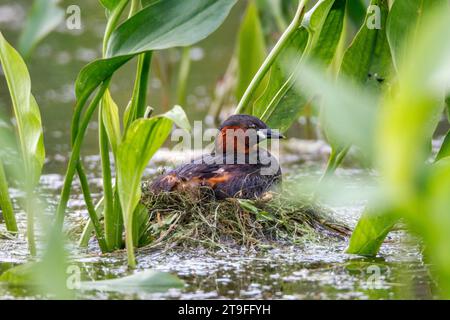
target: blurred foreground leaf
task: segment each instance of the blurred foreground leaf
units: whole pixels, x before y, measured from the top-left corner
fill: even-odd
[[[112,292],[137,292],[141,291],[150,292],[163,292],[173,288],[184,288],[184,282],[177,277],[168,273],[151,270],[145,270],[147,271],[138,272],[130,276],[111,280],[94,281],[86,282],[81,282],[80,289],[85,290],[114,291]]]

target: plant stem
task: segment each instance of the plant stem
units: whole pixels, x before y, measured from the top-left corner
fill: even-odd
[[[7,230],[14,233],[18,232],[18,228],[13,209],[13,206],[10,198],[9,193],[8,183],[6,177],[2,160],[0,158],[0,208],[2,208],[3,215],[6,225]]]
[[[282,35],[269,54],[257,72],[244,93],[235,111],[236,114],[243,112],[252,99],[254,94],[258,88],[260,84],[282,50],[285,46],[292,35],[301,24],[304,14],[305,10],[305,6],[309,0],[299,0],[299,4],[294,18],[288,27]]]
[[[90,217],[89,219],[84,227],[83,231],[78,242],[79,247],[87,247],[90,238],[92,233],[94,230],[94,226]],[[94,208],[98,219],[102,216],[102,211],[101,213],[100,209],[103,204],[104,198],[102,197],[97,203]]]
[[[83,169],[80,161],[79,160],[77,167],[78,174],[82,188],[83,194],[89,215],[94,227],[99,245],[102,252],[104,253],[108,251],[108,248],[103,231],[94,206],[91,195],[89,191],[88,181]]]
[[[109,85],[111,78],[107,78],[103,83],[88,107],[77,131],[72,149],[72,153],[68,165],[61,194],[60,201],[57,208],[56,215],[56,225],[61,230],[63,226],[65,212],[70,195],[71,187],[76,168],[78,164],[82,143],[83,143],[86,130],[94,112],[102,97]]]
[[[139,9],[140,7],[140,0],[132,0],[131,4],[130,13],[129,11],[129,16],[128,18],[132,17]]]
[[[34,195],[33,191],[29,190],[26,193],[25,205],[27,218],[27,239],[29,251],[31,256],[36,256],[36,244],[35,240],[34,221],[34,205],[33,203]]]
[[[184,47],[182,50],[182,54],[181,61],[179,69],[177,89],[177,103],[181,106],[185,107],[186,102],[187,82],[190,70],[191,62],[190,56],[191,48],[189,47]]]
[[[126,247],[127,251],[128,264],[129,268],[134,269],[136,266],[136,261],[134,251],[133,227],[133,212],[134,211],[129,208],[133,206],[129,206],[125,215],[123,216],[127,217],[125,232]]]
[[[140,55],[138,57],[137,69],[136,74],[135,85],[134,85],[129,114],[125,127],[124,132],[124,136],[128,128],[131,123],[138,118],[143,117],[146,107],[146,97],[148,84],[148,80],[152,55],[151,51]]]
[[[106,54],[108,42],[112,33],[115,29],[123,12],[129,1],[130,0],[122,0],[115,8],[111,14],[111,16],[109,17],[107,25],[105,31],[103,41],[103,56],[107,55]]]
[[[342,162],[348,152],[348,151],[350,147],[346,146],[339,151],[337,151],[334,149],[332,149],[327,165],[326,171],[325,172],[321,178],[321,181],[331,176],[336,170]]]
[[[99,111],[99,145],[101,157],[104,201],[104,221],[106,240],[108,251],[115,249],[117,247],[115,239],[116,239],[117,228],[115,215],[113,205],[113,192],[112,181],[111,166],[109,152],[109,147],[107,133],[103,121],[102,113],[104,113],[102,103],[101,103]]]

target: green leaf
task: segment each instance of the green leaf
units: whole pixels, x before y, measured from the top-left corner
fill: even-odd
[[[265,121],[269,126],[283,131],[287,130],[298,117],[303,108],[308,102],[303,93],[295,88],[295,73],[302,59],[311,57],[324,66],[328,66],[335,54],[341,35],[345,13],[346,0],[322,0],[315,5],[305,16],[301,28],[294,33],[290,43],[286,47],[280,54],[275,65],[272,69],[268,86],[265,92],[255,103],[255,114]],[[287,72],[283,67],[292,55],[294,51],[299,58],[296,66]]]
[[[184,288],[184,282],[177,277],[168,273],[151,270],[147,270],[145,271],[139,272],[132,275],[116,279],[86,282],[81,282],[81,286],[80,289],[85,290],[93,290],[117,292],[137,292],[141,291],[150,292],[163,292],[173,288]]]
[[[433,10],[437,6],[447,2],[446,0],[436,0],[432,1],[422,0],[410,0],[408,1],[395,1],[390,11],[387,26],[387,36],[390,46],[394,63],[397,69],[407,53],[405,50],[410,44],[415,42],[417,35],[417,31],[421,26],[424,15]],[[408,29],[408,33],[404,31]]]
[[[250,0],[238,34],[238,49],[237,53],[239,69],[238,70],[238,77],[236,91],[236,96],[238,100],[242,97],[247,87],[263,62],[266,55],[266,49],[264,35],[259,17],[258,10],[254,0]],[[261,93],[255,93],[259,96]]]
[[[438,161],[446,157],[449,157],[450,155],[450,131],[448,131],[446,135],[439,151],[436,157],[435,161]]]
[[[390,51],[386,36],[386,23],[389,9],[387,0],[372,0],[364,22],[351,44],[344,55],[339,73],[339,77],[344,77],[357,84],[362,84],[377,91],[381,90],[383,84],[387,83],[390,78],[393,69]],[[344,159],[351,145],[348,140],[344,140],[340,139],[330,132],[329,128],[335,120],[333,116],[328,115],[325,109],[321,113],[320,118],[324,134],[332,149],[332,153],[330,157],[326,171],[326,175],[331,175]]]
[[[112,150],[115,156],[117,153],[117,148],[120,143],[122,138],[120,126],[120,122],[118,108],[116,104],[112,98],[108,89],[104,95],[102,99],[102,115],[103,121]]]
[[[376,129],[378,99],[373,93],[364,88],[342,78],[337,82],[327,76],[327,71],[321,67],[315,65],[310,61],[303,61],[301,66],[295,75],[295,85],[296,89],[304,94],[308,100],[315,96],[320,97],[322,106],[323,113],[327,116],[326,121],[328,128],[328,132],[338,141],[344,141],[347,143],[357,145],[369,158],[373,153],[373,147],[374,133]],[[286,70],[290,71],[296,63],[295,56],[290,64],[285,66]]]
[[[390,212],[378,211],[369,209],[364,212],[358,221],[357,225],[352,233],[348,248],[346,250],[347,253],[368,256],[375,256],[378,252],[385,238],[392,228],[398,221],[398,217]]]
[[[31,92],[31,83],[29,74],[26,66],[23,60],[16,50],[7,42],[0,32],[0,59],[8,86],[13,106],[14,114],[17,124],[17,128],[24,166],[22,181],[25,181],[26,190],[31,190],[39,181],[40,176],[45,157],[41,119],[38,106]]]
[[[424,178],[429,170],[426,162],[429,156],[429,144],[441,116],[443,108],[442,100],[443,94],[450,84],[449,70],[450,62],[450,12],[443,6],[440,10],[428,15],[417,31],[409,30],[417,33],[417,41],[409,43],[403,63],[399,65],[398,78],[399,84],[395,92],[388,94],[383,104],[378,121],[379,125],[375,135],[376,159],[382,179],[381,189],[385,191],[382,206],[389,209],[383,209],[379,212],[386,212],[388,216],[382,216],[374,221],[364,215],[354,232],[351,241],[351,253],[369,253],[374,254],[393,224],[395,217],[391,212],[400,212],[412,225],[419,226],[425,215],[435,212],[436,208],[427,207],[424,200],[429,199],[429,205],[433,206],[439,203],[432,197],[428,198],[425,193]],[[448,203],[438,210],[448,216]],[[442,188],[442,192],[448,200],[448,188]],[[449,268],[436,260],[442,270]],[[423,235],[427,235],[420,227],[416,230]],[[443,176],[442,181],[446,181],[445,175],[438,175]],[[448,234],[448,226],[444,234]]]
[[[65,16],[65,12],[58,5],[59,0],[34,0],[30,13],[29,13],[23,30],[20,37],[18,46],[19,50],[24,57],[29,56],[34,47],[53,30],[62,22]]]
[[[156,151],[160,148],[167,138],[172,128],[172,123],[174,122],[183,128],[189,128],[189,123],[185,114],[181,107],[177,106],[168,112],[160,116],[147,119],[139,119],[133,122],[128,129],[124,138],[118,149],[117,160],[118,188],[121,206],[126,226],[126,243],[129,256],[129,262],[130,266],[134,266],[133,237],[133,214],[141,196],[141,188],[140,181],[146,166]]]
[[[358,32],[349,48],[345,51],[339,75],[343,75],[358,83],[370,85],[378,88],[389,79],[392,69],[392,61],[389,47],[386,36],[386,23],[389,9],[387,0],[371,0],[371,7],[376,9],[373,11],[368,11],[366,18],[361,28]],[[375,22],[380,18],[380,26]]]
[[[38,263],[34,262],[29,262],[31,263],[26,263],[9,269],[0,275],[0,282],[4,282],[11,286],[19,287],[32,286],[36,286],[37,267]]]
[[[1,156],[0,158],[0,208],[2,211],[2,215],[6,225],[7,230],[11,232],[17,232],[18,230],[16,221],[13,209],[13,206],[10,198],[9,193],[8,181],[7,181],[3,163]]]
[[[182,46],[189,46],[205,38],[219,27],[237,0],[205,0],[201,1],[195,0],[165,0],[146,7],[127,20],[113,32],[108,43],[106,58],[95,61],[87,65],[79,74],[76,83],[76,94],[78,98],[91,94],[102,81],[108,78],[120,67],[135,56],[144,52]]]

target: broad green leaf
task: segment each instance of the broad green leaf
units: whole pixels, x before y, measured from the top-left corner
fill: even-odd
[[[392,69],[392,61],[389,47],[386,36],[386,24],[388,13],[388,0],[372,0],[370,8],[374,8],[367,12],[366,18],[361,28],[358,32],[349,48],[345,52],[340,71],[340,74],[352,79],[356,82],[373,86],[378,87],[389,79]]]
[[[29,56],[34,47],[63,21],[65,13],[58,5],[59,0],[34,0],[30,13],[29,13],[19,40],[18,48],[22,55],[25,57]]]
[[[86,282],[81,282],[80,289],[83,290],[93,290],[119,292],[123,293],[126,292],[137,292],[141,291],[150,292],[163,292],[173,288],[184,288],[184,282],[177,277],[168,273],[151,270],[144,270],[146,271],[139,272],[132,275],[116,279]]]
[[[293,36],[292,41],[280,55],[276,64],[272,69],[268,86],[262,97],[256,101],[254,110],[256,116],[260,116],[262,120],[266,121],[269,126],[284,131],[288,129],[296,119],[308,101],[299,89],[302,90],[294,85],[295,79],[294,74],[300,64],[300,60],[308,58],[312,58],[324,66],[328,66],[334,56],[342,32],[346,1],[344,0],[322,0],[315,5],[305,16],[301,27]],[[293,52],[297,52],[299,58],[296,66],[292,69],[288,71],[283,67],[292,56]],[[304,44],[307,38],[307,45]]]
[[[392,69],[392,61],[389,47],[386,36],[386,23],[389,9],[387,0],[372,0],[363,24],[344,55],[339,73],[341,77],[344,76],[357,84],[363,84],[368,87],[380,90],[383,84],[387,83],[390,77]],[[322,111],[320,117],[324,134],[328,142],[333,149],[328,166],[326,171],[328,175],[334,171],[344,159],[350,146],[349,141],[337,139],[329,130],[330,124],[336,120],[324,110]]]
[[[385,238],[392,228],[398,221],[398,217],[391,212],[384,212],[378,208],[375,210],[367,209],[360,218],[353,232],[346,252],[352,254],[357,254],[365,256],[375,256],[378,252]]]
[[[17,124],[18,135],[22,157],[24,162],[23,179],[25,186],[28,190],[32,189],[39,181],[40,176],[45,157],[41,119],[38,106],[31,92],[31,83],[29,74],[26,66],[23,60],[16,50],[7,42],[0,32],[0,60],[7,82],[13,106],[14,114]]]
[[[118,108],[116,104],[112,98],[108,89],[104,95],[102,99],[102,115],[103,121],[113,153],[116,155],[118,146],[120,143],[122,138],[121,133],[119,115]]]
[[[383,178],[381,187],[385,194],[383,201],[383,205],[389,204],[396,212],[400,212],[410,223],[417,221],[431,209],[423,206],[424,176],[428,171],[426,161],[429,155],[428,147],[443,110],[442,98],[443,94],[450,83],[450,34],[450,13],[448,8],[443,7],[427,15],[424,22],[417,31],[410,30],[417,33],[417,41],[410,43],[404,62],[399,65],[398,77],[399,85],[394,93],[388,95],[382,106],[376,133],[376,162]],[[377,249],[392,225],[393,216],[388,216],[369,223],[364,221],[367,217],[363,216],[363,220],[355,230],[351,240],[353,253],[365,253],[366,248],[371,248],[372,254],[376,254]],[[379,232],[373,232],[371,237],[361,237],[370,228]],[[444,269],[449,267],[440,264],[439,267]]]
[[[250,0],[238,34],[238,41],[237,54],[239,67],[238,68],[238,77],[236,91],[236,96],[238,100],[242,97],[247,87],[263,62],[266,55],[266,49],[264,35],[259,17],[258,10],[254,0]],[[261,92],[256,92],[257,96],[259,96]]]
[[[353,24],[358,29],[363,22],[365,18],[366,10],[366,5],[364,0],[351,0],[349,4],[348,5],[348,15]]]
[[[405,50],[410,44],[415,42],[417,36],[417,32],[423,20],[425,14],[432,11],[435,7],[448,1],[444,0],[436,0],[432,1],[422,0],[409,0],[407,1],[395,1],[389,14],[387,25],[387,36],[390,46],[395,67],[398,69],[401,62],[407,53]]]
[[[117,160],[118,190],[126,228],[127,249],[129,254],[129,265],[134,267],[133,238],[133,214],[141,196],[141,186],[140,181],[146,166],[156,151],[160,148],[167,138],[171,131],[173,122],[179,125],[183,128],[189,128],[189,124],[186,116],[181,107],[177,106],[168,112],[160,116],[147,119],[139,119],[133,122],[128,129],[124,138],[118,148]]]
[[[112,34],[108,43],[106,58],[95,61],[87,65],[79,74],[76,83],[76,94],[78,98],[86,95],[90,95],[101,82],[109,77],[120,67],[135,56],[144,52],[182,46],[189,46],[205,38],[219,27],[237,0],[205,0],[201,1],[195,0],[165,0],[146,7],[120,25]]]

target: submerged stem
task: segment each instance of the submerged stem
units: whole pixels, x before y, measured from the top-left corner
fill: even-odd
[[[304,15],[306,5],[309,0],[299,0],[299,4],[294,18],[288,27],[282,35],[269,54],[257,72],[244,93],[235,111],[236,114],[243,112],[252,99],[254,94],[258,88],[260,84],[282,50],[288,42],[292,35],[300,25]]]

